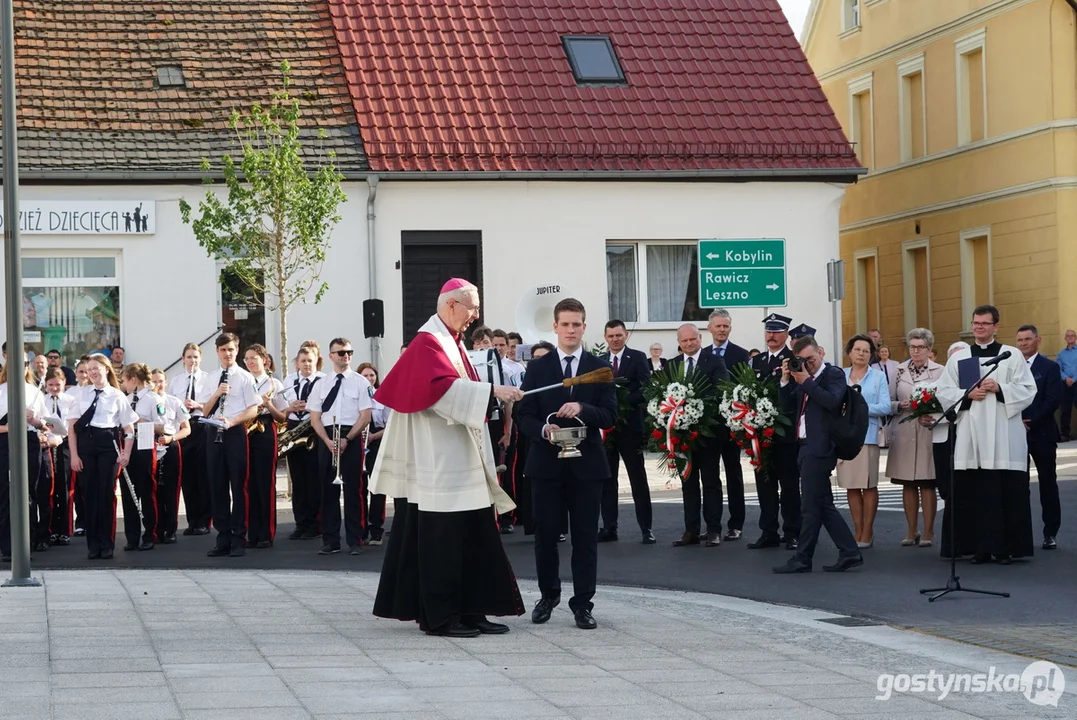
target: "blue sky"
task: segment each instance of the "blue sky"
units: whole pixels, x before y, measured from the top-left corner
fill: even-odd
[[[808,8],[810,4],[810,0],[778,0],[791,26],[798,38],[800,38]]]

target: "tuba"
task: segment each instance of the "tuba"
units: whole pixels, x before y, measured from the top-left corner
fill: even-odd
[[[309,417],[303,419],[293,430],[287,430],[278,436],[278,460],[294,449],[311,450],[315,445],[315,436]]]

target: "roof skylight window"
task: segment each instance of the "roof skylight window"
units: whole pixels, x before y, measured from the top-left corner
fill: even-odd
[[[181,66],[162,66],[157,68],[157,79],[160,87],[181,87],[185,86],[185,80]]]
[[[562,36],[562,42],[575,79],[580,84],[626,84],[625,76],[614,51],[610,38],[602,35],[589,35],[585,36]]]

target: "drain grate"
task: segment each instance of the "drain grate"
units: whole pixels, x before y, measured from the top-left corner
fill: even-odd
[[[838,617],[836,618],[817,619],[818,621],[845,627],[856,627],[879,626],[884,623],[864,618],[848,617]]]

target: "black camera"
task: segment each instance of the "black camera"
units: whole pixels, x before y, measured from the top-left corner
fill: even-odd
[[[797,356],[794,356],[788,359],[788,368],[790,372],[801,372],[805,371],[805,367],[804,360]]]

